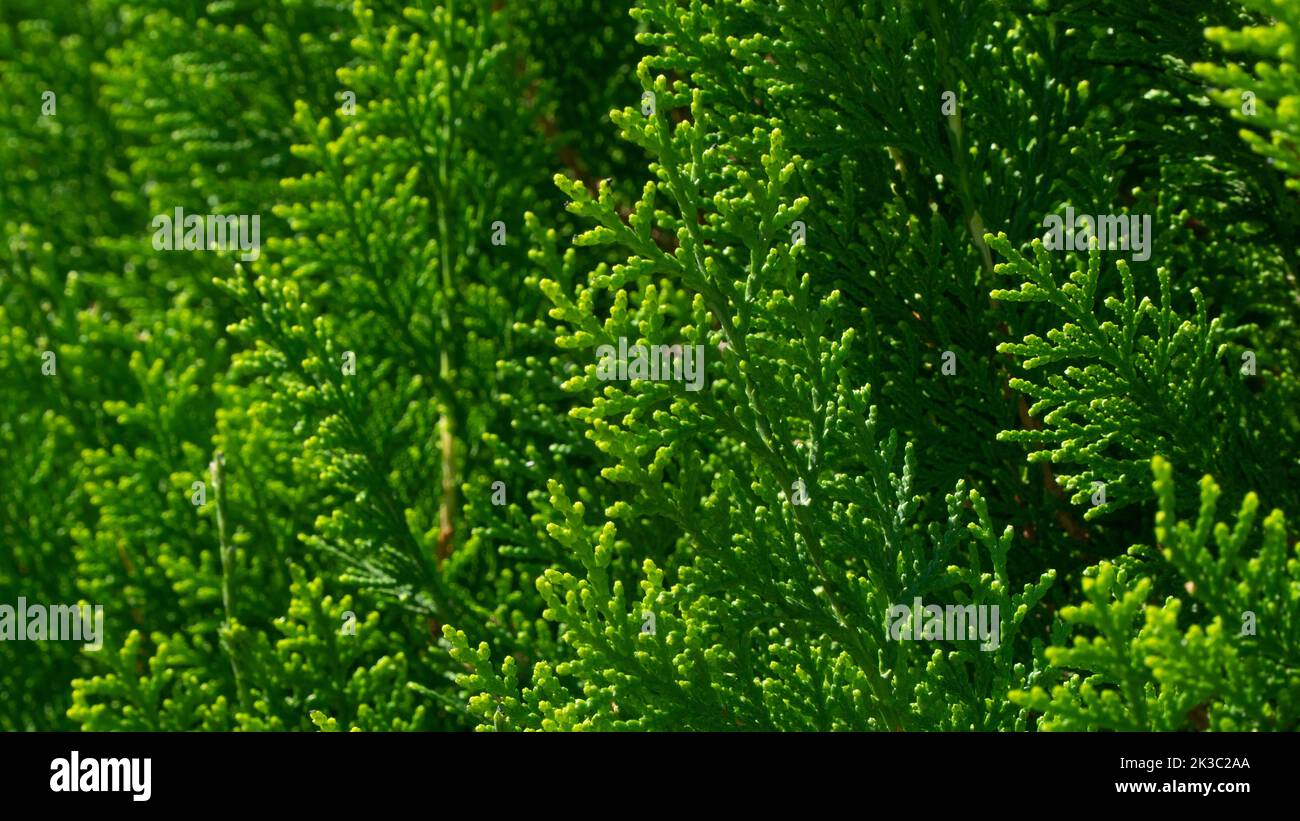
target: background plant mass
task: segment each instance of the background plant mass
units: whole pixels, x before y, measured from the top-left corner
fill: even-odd
[[[1300,5],[1292,0],[637,0],[272,0],[4,0],[0,31],[0,601],[103,606],[103,643],[0,640],[0,730],[1295,730],[1300,724],[1300,383],[1300,73]],[[996,641],[890,629],[892,607],[919,602],[998,617]],[[187,214],[258,228],[258,249],[154,242],[155,217]],[[1042,240],[1069,210],[1113,227],[1108,242]],[[651,353],[620,377],[617,350]]]

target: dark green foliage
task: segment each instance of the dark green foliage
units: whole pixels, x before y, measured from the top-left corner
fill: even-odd
[[[12,0],[0,12],[0,599],[104,607],[103,649],[65,641],[0,641],[0,729],[295,730],[401,729],[802,730],[1296,729],[1297,488],[1297,260],[1300,115],[1295,2],[867,0],[458,0],[220,0],[90,0],[75,5]],[[155,217],[184,213],[260,217],[260,252],[155,249]],[[1108,248],[1048,250],[1044,218],[1077,213],[1151,218],[1150,256]],[[916,601],[998,611],[999,634],[991,646],[953,636],[901,641],[891,608]],[[701,362],[700,379],[609,379],[602,350],[659,345]],[[1215,524],[1219,495],[1241,504],[1235,524]]]

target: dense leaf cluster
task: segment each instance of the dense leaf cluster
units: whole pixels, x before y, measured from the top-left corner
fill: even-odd
[[[1300,449],[1300,246],[1300,6],[1291,0],[1008,0],[638,0],[456,0],[87,0],[74,4],[6,0],[0,29],[0,601],[103,606],[103,649],[66,641],[0,641],[0,729],[254,730],[371,729],[825,730],[1300,729]],[[154,219],[175,213],[260,218],[260,251],[155,249]],[[1066,210],[1150,222],[1149,255],[1086,239],[1063,250],[1043,229]],[[901,638],[892,611],[915,600],[999,614],[993,643],[908,629]],[[698,358],[703,379],[611,379],[600,353],[623,346]]]

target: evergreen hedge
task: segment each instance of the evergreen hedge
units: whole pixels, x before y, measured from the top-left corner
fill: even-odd
[[[1300,728],[1300,336],[1300,3],[1290,0],[647,0],[356,0],[4,0],[0,31],[0,603],[102,606],[103,643],[17,640],[15,611],[0,611],[0,730],[1294,730]],[[177,213],[259,221],[258,247],[160,250],[156,228]],[[960,635],[897,609],[917,602],[994,616],[995,636]]]

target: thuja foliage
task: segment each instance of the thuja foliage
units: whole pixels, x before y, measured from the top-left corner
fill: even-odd
[[[922,2],[802,0],[544,0],[525,2],[92,0],[68,5],[15,0],[0,16],[0,601],[103,606],[102,645],[9,637],[0,610],[0,728],[112,730],[1292,730],[1300,728],[1300,557],[1296,556],[1300,188],[1300,6],[1282,0]],[[258,247],[159,247],[156,220],[178,213],[259,222]],[[955,632],[915,603],[993,617]],[[1067,212],[1090,221],[1051,233]]]

